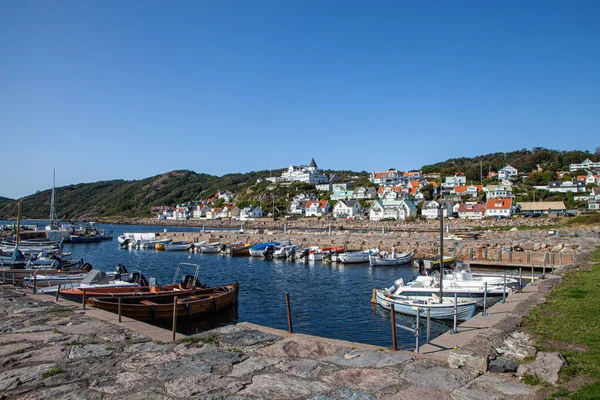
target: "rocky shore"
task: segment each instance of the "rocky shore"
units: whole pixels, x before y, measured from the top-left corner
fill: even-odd
[[[198,335],[164,343],[154,342],[142,334],[86,315],[85,311],[55,303],[48,297],[32,296],[12,287],[2,286],[0,290],[0,350],[3,360],[0,372],[0,392],[4,399],[241,399],[403,399],[530,399],[535,397],[534,389],[522,383],[511,374],[479,374],[468,369],[453,369],[436,360],[406,352],[395,352],[381,348],[287,333],[240,324],[221,328]]]

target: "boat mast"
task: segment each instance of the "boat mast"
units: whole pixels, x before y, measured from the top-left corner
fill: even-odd
[[[18,210],[17,221],[16,240],[16,247],[17,249],[20,241],[20,229],[21,209],[21,199],[19,199],[17,204]]]
[[[53,169],[53,184],[51,198],[50,217],[50,221],[52,225],[56,220],[57,220],[55,206],[55,169]]]
[[[439,302],[442,303],[443,301],[443,285],[444,263],[444,233],[444,223],[443,206],[444,205],[440,204],[440,273]]]

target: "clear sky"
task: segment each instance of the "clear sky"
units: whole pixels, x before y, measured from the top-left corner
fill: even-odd
[[[600,1],[259,1],[42,1],[0,1],[0,131],[3,170],[0,196],[15,198],[52,187],[52,168],[57,170],[57,186],[108,179],[140,179],[179,168],[219,175],[308,163],[313,156],[321,168],[362,170],[411,169],[450,158],[538,147],[591,150],[600,145]]]

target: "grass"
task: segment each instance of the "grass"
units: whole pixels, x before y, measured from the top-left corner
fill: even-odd
[[[561,374],[561,381],[566,382],[574,378],[580,379],[586,377],[591,378],[596,381],[581,386],[576,392],[567,394],[566,397],[579,400],[586,399],[598,399],[600,392],[600,313],[597,308],[600,303],[600,263],[600,246],[591,255],[591,261],[596,263],[589,269],[582,269],[569,272],[565,275],[561,284],[554,288],[546,303],[536,307],[524,321],[524,329],[536,336],[537,346],[541,351],[558,351],[566,358],[569,364]],[[564,396],[565,389],[561,388],[560,393]]]
[[[219,343],[219,337],[214,334],[210,334],[205,337],[188,337],[182,338],[176,341],[177,344],[189,343],[191,344],[195,343],[212,344],[218,345]]]
[[[61,367],[56,367],[46,371],[42,374],[42,379],[45,379],[56,375],[64,372]]]
[[[83,343],[75,340],[73,340],[68,342],[67,341],[67,345],[72,346],[83,345]]]

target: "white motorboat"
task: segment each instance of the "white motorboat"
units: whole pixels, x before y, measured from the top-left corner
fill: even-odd
[[[459,301],[447,300],[440,302],[438,298],[433,297],[421,299],[401,299],[395,298],[387,294],[385,290],[375,290],[375,296],[377,304],[390,311],[392,303],[396,312],[409,315],[416,315],[420,308],[420,315],[425,317],[429,309],[431,319],[453,319],[455,307],[456,311],[457,319],[462,321],[470,319],[474,315],[477,304],[474,300],[466,301]]]
[[[221,246],[220,242],[215,242],[217,243],[211,243],[205,244],[200,246],[200,251],[203,253],[219,253],[221,250]]]
[[[290,255],[294,254],[300,247],[296,245],[288,245],[286,246],[275,246],[275,249],[272,255],[273,258],[286,258],[290,257]]]
[[[369,257],[378,251],[372,250],[362,250],[364,251],[359,251],[343,253],[339,255],[339,262],[347,264],[352,263],[364,263],[369,262]]]
[[[375,255],[371,255],[369,258],[370,265],[385,266],[400,265],[405,264],[410,262],[413,256],[413,252],[403,252],[396,254],[384,254],[381,252]]]
[[[147,279],[142,275],[140,271],[135,271],[128,273],[124,267],[117,265],[117,272],[105,272],[94,269],[79,279],[71,279],[71,275],[66,277],[61,282],[60,275],[53,279],[51,275],[47,281],[44,275],[37,275],[36,280],[36,284],[41,287],[40,282],[44,283],[48,286],[37,290],[41,293],[56,293],[60,284],[62,289],[75,288],[87,289],[113,287],[134,287],[148,285]],[[33,281],[32,276],[24,279],[31,285]]]

